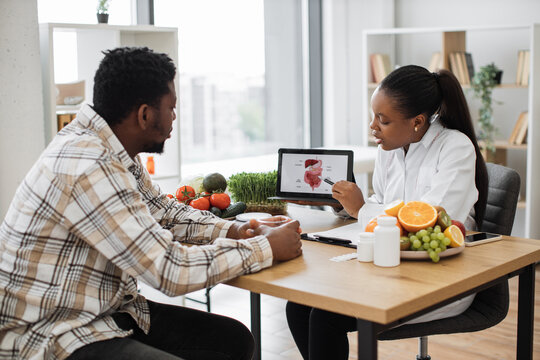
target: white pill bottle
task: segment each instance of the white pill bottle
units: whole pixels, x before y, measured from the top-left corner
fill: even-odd
[[[392,267],[400,265],[400,230],[396,224],[398,218],[389,216],[382,216],[377,218],[377,225],[374,230],[375,237],[373,261],[375,265],[383,267]]]

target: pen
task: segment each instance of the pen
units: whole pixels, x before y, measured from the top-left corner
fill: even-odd
[[[328,178],[324,178],[323,181],[324,181],[330,185],[334,185],[334,182],[332,181]]]
[[[356,248],[356,245],[351,242],[350,240],[334,238],[314,235],[315,236],[310,236],[306,233],[302,233],[304,234],[301,234],[301,239],[319,242],[327,244],[334,245],[342,246],[352,248]]]
[[[341,244],[350,244],[351,242],[350,240],[337,238],[314,235],[315,238],[321,241],[332,243]]]

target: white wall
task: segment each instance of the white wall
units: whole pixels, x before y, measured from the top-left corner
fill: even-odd
[[[479,26],[512,24],[527,24],[540,22],[540,2],[535,0],[516,0],[512,1],[504,0],[455,0],[451,1],[443,0],[395,0],[395,18],[397,27],[466,26]]]
[[[37,8],[36,0],[0,0],[0,82],[0,149],[0,157],[2,161],[0,173],[0,222],[4,217],[12,198],[18,185],[44,148],[44,132],[42,87],[40,62]]]
[[[365,29],[394,27],[394,0],[323,0],[323,68],[324,76],[323,80],[324,102],[324,146],[330,146],[344,144],[361,145],[363,136],[362,117],[363,116],[361,79],[362,73],[362,31]]]

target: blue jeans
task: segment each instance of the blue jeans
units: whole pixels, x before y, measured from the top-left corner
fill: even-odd
[[[116,338],[86,345],[73,353],[67,360],[113,359],[140,360],[145,359],[176,360],[180,359],[189,360],[231,359],[251,360],[254,352],[254,340],[250,331],[241,323],[233,319],[226,317],[193,309],[157,303],[148,301],[150,309],[151,325],[149,333],[145,334],[128,314],[118,313],[113,316],[118,325],[124,330],[133,329],[134,334],[126,338]]]

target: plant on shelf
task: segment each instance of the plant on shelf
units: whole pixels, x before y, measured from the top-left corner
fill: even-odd
[[[243,172],[232,175],[228,180],[228,188],[234,200],[246,203],[247,207],[246,212],[266,212],[273,215],[286,213],[287,203],[279,200],[270,200],[267,198],[276,195],[277,171],[262,173],[249,173]]]
[[[111,0],[98,0],[97,11],[97,15],[98,23],[108,23],[109,12],[109,8]]]
[[[484,142],[485,148],[491,152],[495,152],[494,141],[494,137],[498,130],[493,123],[493,107],[492,90],[500,83],[502,72],[493,62],[480,68],[474,75],[471,83],[471,87],[476,97],[480,99],[482,105],[479,110],[479,119],[478,121],[480,126],[478,138]]]

